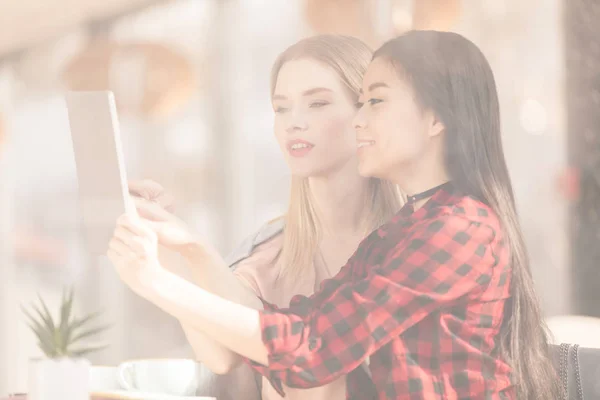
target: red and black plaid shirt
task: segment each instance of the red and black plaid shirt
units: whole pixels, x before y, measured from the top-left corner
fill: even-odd
[[[347,373],[347,399],[511,399],[515,396],[508,365],[499,358],[498,345],[505,303],[510,296],[510,268],[508,249],[504,244],[498,219],[489,207],[471,197],[463,195],[449,185],[438,191],[423,207],[415,211],[408,204],[388,223],[367,237],[337,276],[322,283],[320,290],[310,297],[295,296],[288,309],[279,309],[267,303],[261,315],[262,338],[269,352],[269,366],[249,362],[258,372],[267,377],[280,394],[284,393],[282,383],[290,387],[307,388],[324,385]],[[369,356],[370,377],[362,366]]]

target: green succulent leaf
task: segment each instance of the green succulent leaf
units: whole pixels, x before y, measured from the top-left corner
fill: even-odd
[[[50,346],[45,343],[40,341],[38,344],[39,347],[45,355],[49,358],[56,358],[57,355],[52,346]]]
[[[29,326],[33,329],[32,325],[34,326],[36,331],[44,332],[47,333],[47,331],[44,326],[29,313],[26,308],[22,307],[21,306],[22,311],[29,320],[30,322]]]
[[[29,320],[28,325],[32,330],[37,337],[39,341],[50,347],[54,347],[54,345],[52,333],[47,331],[41,323],[32,316],[26,309],[22,307],[23,312]]]
[[[71,334],[76,330],[82,327],[95,318],[96,318],[102,314],[102,313],[103,312],[100,311],[92,313],[84,317],[76,319],[71,323],[69,328]]]
[[[70,339],[70,333],[69,326],[72,309],[74,293],[74,290],[71,288],[67,293],[67,289],[63,293],[63,298],[61,307],[60,322],[60,333],[64,343],[68,343]]]
[[[99,351],[104,349],[108,347],[108,344],[103,344],[105,345],[93,346],[81,349],[73,350],[72,349],[69,353],[74,356],[79,357],[83,356],[87,354]]]
[[[81,340],[82,339],[90,337],[95,335],[108,329],[110,327],[108,326],[99,326],[101,327],[96,327],[82,332],[76,335],[72,338],[71,343],[75,343]]]
[[[62,336],[60,331],[57,327],[55,330],[53,335],[57,350],[60,354],[65,352],[68,345],[68,342],[66,342],[65,337]]]
[[[39,295],[38,293],[38,297],[40,301],[42,307],[42,311],[41,309],[34,305],[32,306],[37,313],[44,322],[46,325],[47,330],[50,332],[54,332],[55,328],[54,322],[52,317],[46,305]]]
[[[51,336],[47,334],[47,332],[42,329],[38,329],[37,327],[30,323],[28,325],[36,336],[38,340],[39,341],[53,347],[54,343]]]
[[[21,308],[27,319],[28,325],[37,338],[39,347],[48,358],[73,357],[80,357],[86,354],[104,349],[108,345],[84,347],[81,342],[108,329],[107,325],[103,326],[89,327],[91,321],[101,315],[101,311],[92,313],[80,318],[74,318],[73,309],[74,291],[72,287],[63,291],[59,319],[55,322],[45,303],[38,293],[39,304],[31,304],[31,312],[22,306]],[[71,350],[71,346],[75,346],[76,350]]]
[[[38,343],[43,352],[48,355],[49,354],[53,353],[55,347],[54,344],[51,339],[47,334],[46,332],[42,330],[42,331],[37,330],[34,326],[30,325],[29,325],[35,334],[38,340]]]

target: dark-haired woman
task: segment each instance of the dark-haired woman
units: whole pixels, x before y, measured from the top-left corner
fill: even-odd
[[[501,143],[499,106],[493,74],[484,56],[474,44],[458,34],[416,30],[386,43],[375,54],[364,78],[361,100],[362,106],[355,120],[360,174],[393,181],[408,195],[408,204],[386,224],[369,234],[339,273],[311,297],[296,296],[287,309],[278,309],[267,303],[254,300],[224,299],[192,285],[163,270],[156,258],[157,242],[181,245],[181,251],[203,268],[225,268],[210,246],[196,239],[181,228],[123,216],[119,222],[109,255],[121,277],[132,289],[176,317],[192,323],[208,335],[248,359],[250,364],[282,392],[282,384],[292,387],[311,387],[324,385],[347,373],[349,399],[557,399],[561,391],[549,360],[546,333],[527,260]]]

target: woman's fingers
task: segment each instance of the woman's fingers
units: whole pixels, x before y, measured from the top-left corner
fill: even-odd
[[[128,186],[129,192],[133,195],[142,197],[151,200],[156,197],[160,195],[165,190],[162,186],[156,182],[151,180],[146,179],[144,180],[136,180],[128,182]]]
[[[139,216],[146,219],[156,221],[166,221],[174,217],[167,211],[158,204],[139,197],[133,197],[134,203],[138,212]]]
[[[145,225],[144,219],[128,216],[130,215],[125,214],[118,219],[117,224],[117,230],[120,228],[124,229],[128,231],[135,236],[138,236],[145,240],[156,241],[156,235],[153,229]]]
[[[125,257],[131,255],[132,251],[132,249],[126,244],[121,240],[115,237],[113,237],[109,243],[109,252],[112,252],[114,256],[121,257]]]
[[[155,202],[165,209],[165,210],[169,212],[173,212],[175,208],[175,200],[174,196],[169,193],[165,191],[155,198],[154,201]]]
[[[121,257],[116,251],[109,247],[109,248],[106,254],[111,263],[116,266]]]
[[[119,218],[115,231],[114,236],[137,251],[142,251],[148,254],[156,252],[159,244],[169,247],[173,247],[190,244],[194,241],[194,237],[190,233],[185,225],[181,223],[174,217],[167,221],[155,221],[143,218],[131,216],[125,214]]]
[[[169,193],[159,184],[151,180],[142,180],[140,181],[130,181],[128,184],[129,188],[129,192],[132,196],[139,197],[158,204],[166,210],[171,212],[174,208],[175,198]]]
[[[113,239],[127,246],[130,250],[137,254],[141,254],[147,251],[145,247],[149,241],[143,237],[136,235],[129,230],[122,227],[118,227],[115,231]]]

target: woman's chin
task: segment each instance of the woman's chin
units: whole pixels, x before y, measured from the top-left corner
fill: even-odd
[[[292,176],[299,178],[325,177],[335,172],[339,169],[338,163],[316,164],[316,163],[311,165],[308,163],[303,164],[301,163],[289,163],[290,172]]]
[[[364,161],[360,161],[358,164],[358,171],[360,176],[367,178],[376,178],[378,177],[373,168],[370,168],[369,163],[368,163]]]
[[[308,178],[314,175],[314,170],[311,168],[299,168],[295,167],[297,168],[290,168],[290,172],[291,176],[298,178]]]

